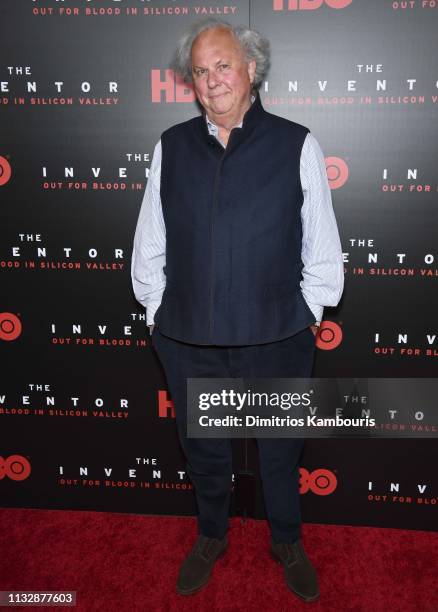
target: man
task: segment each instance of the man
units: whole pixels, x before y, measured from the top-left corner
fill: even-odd
[[[209,18],[195,24],[180,41],[172,67],[193,87],[203,111],[202,115],[166,130],[156,146],[135,235],[132,262],[132,277],[135,296],[146,308],[154,347],[163,366],[175,408],[179,436],[187,461],[187,472],[194,486],[198,507],[198,537],[192,550],[180,568],[176,592],[187,595],[198,591],[208,582],[215,562],[226,550],[232,468],[230,439],[188,439],[186,431],[186,380],[190,377],[310,377],[315,351],[315,336],[325,305],[337,305],[343,290],[343,268],[340,243],[321,149],[307,128],[264,111],[257,91],[269,68],[269,43],[254,31]],[[288,587],[304,601],[315,601],[319,595],[316,573],[302,546],[298,477],[298,465],[303,439],[257,439],[265,504],[272,534],[271,554],[283,566]]]

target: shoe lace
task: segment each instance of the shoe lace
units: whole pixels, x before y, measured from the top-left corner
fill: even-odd
[[[198,555],[204,558],[204,559],[208,560],[210,554],[214,547],[217,540],[200,535],[193,548],[193,553]]]
[[[292,565],[300,559],[304,559],[302,550],[299,542],[292,543],[294,544],[284,543],[282,544],[283,550],[283,554],[285,561],[288,566]]]

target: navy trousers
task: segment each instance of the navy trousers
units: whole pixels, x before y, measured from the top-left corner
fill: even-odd
[[[198,533],[209,537],[223,538],[228,528],[230,498],[232,482],[232,452],[230,439],[208,439],[188,438],[186,434],[186,378],[230,378],[234,377],[269,378],[310,377],[315,351],[315,338],[309,327],[282,341],[256,345],[224,347],[187,344],[164,336],[155,325],[152,335],[152,344],[162,364],[175,408],[176,420],[179,438],[186,458],[186,471],[194,487],[198,508]],[[292,543],[301,537],[301,524],[299,482],[299,458],[305,440],[284,438],[277,439],[257,438],[260,468],[266,512],[274,541]]]

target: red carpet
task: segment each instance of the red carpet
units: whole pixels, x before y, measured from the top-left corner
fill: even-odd
[[[438,564],[438,533],[390,529],[304,524],[303,531],[306,549],[319,573],[321,597],[319,602],[308,604],[300,602],[285,586],[281,568],[268,555],[269,530],[266,522],[250,520],[243,524],[240,519],[231,519],[230,548],[225,557],[217,562],[212,579],[203,591],[191,597],[176,596],[175,583],[179,564],[191,547],[196,533],[195,519],[102,513],[96,512],[0,509],[0,590],[77,590],[77,608],[50,608],[83,611],[209,611],[281,611],[292,610],[375,612],[401,611],[436,612],[438,608],[437,572]],[[42,608],[9,608],[9,610],[37,610]]]

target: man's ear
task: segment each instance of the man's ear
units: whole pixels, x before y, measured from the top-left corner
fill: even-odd
[[[253,84],[255,76],[256,68],[256,61],[254,60],[252,60],[248,62],[248,73],[251,84]]]

